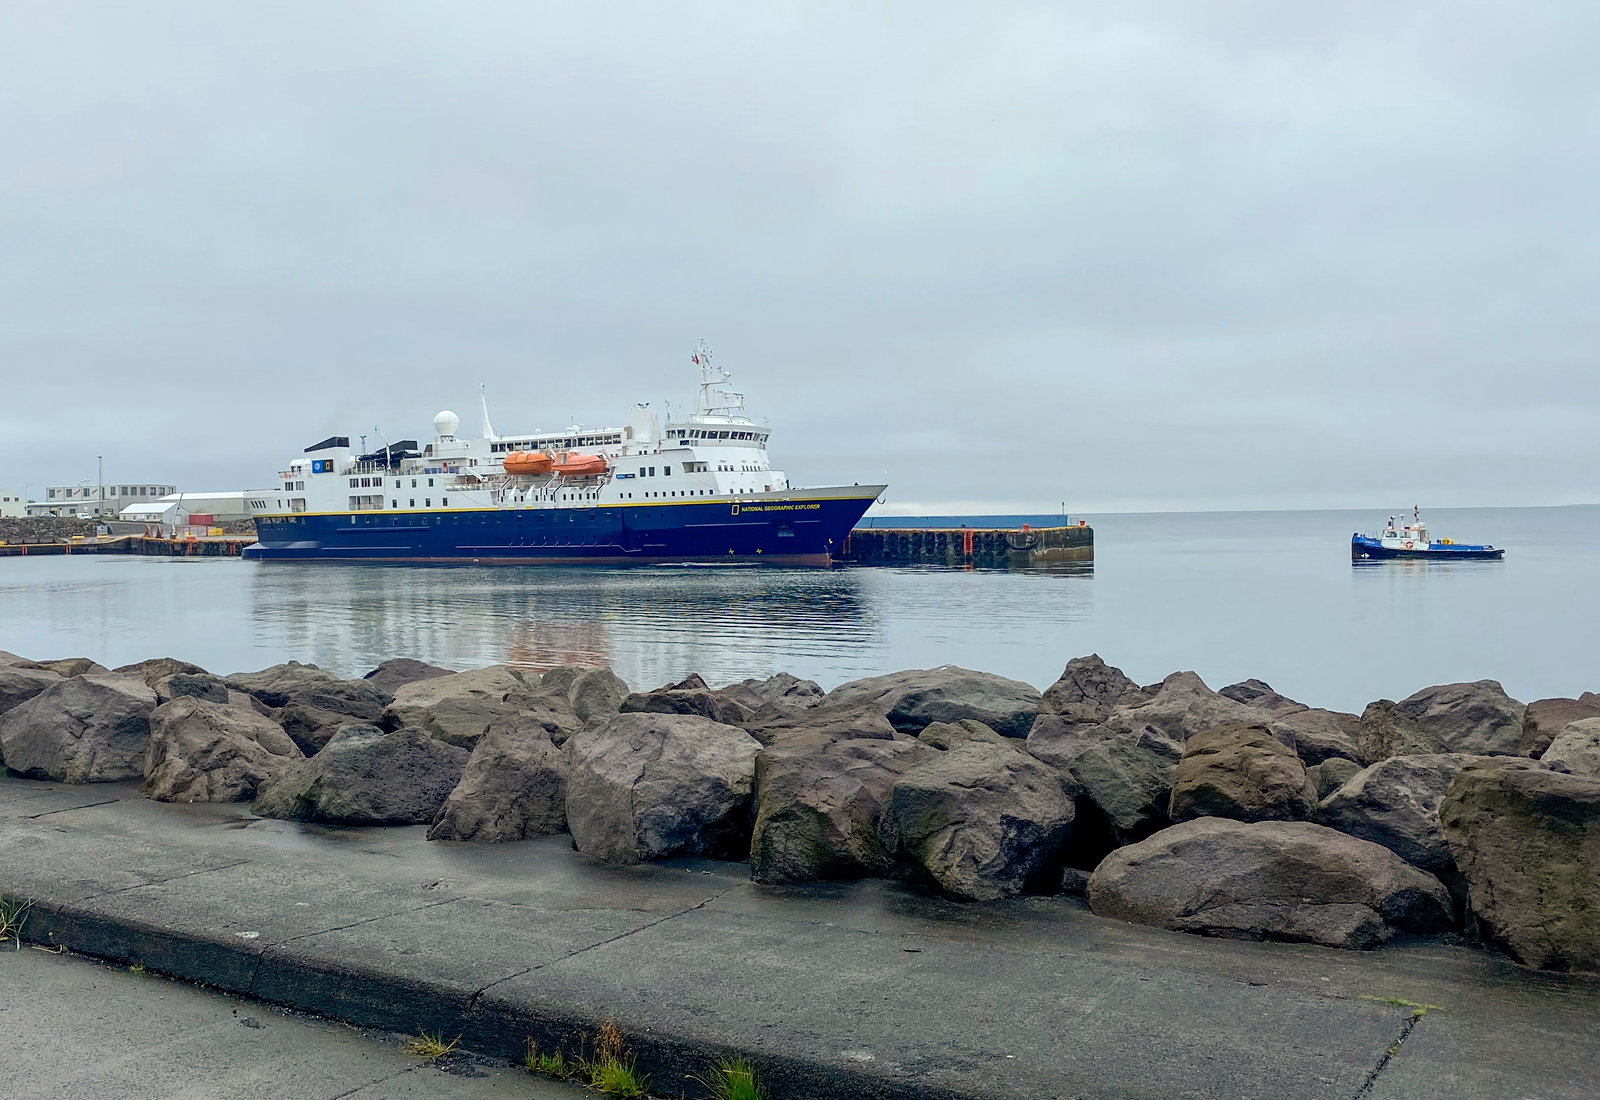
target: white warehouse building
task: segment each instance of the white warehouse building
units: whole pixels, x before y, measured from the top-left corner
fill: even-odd
[[[63,486],[46,486],[44,498],[26,503],[27,514],[31,516],[51,516],[71,518],[80,515],[95,518],[114,516],[130,505],[157,499],[177,491],[172,485],[108,483],[101,485],[83,483]]]

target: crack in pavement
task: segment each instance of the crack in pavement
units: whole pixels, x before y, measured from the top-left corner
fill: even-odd
[[[489,989],[520,976],[554,965],[565,962],[587,952],[609,945],[697,910],[701,909],[746,884],[734,884],[694,905],[678,911],[668,913],[656,919],[546,962],[527,967],[491,982],[474,992],[468,999],[467,1006],[469,1010],[475,1007],[478,1001]]]
[[[655,920],[575,951],[546,963],[530,968],[530,971],[567,961],[595,949],[609,945],[705,907],[743,884],[735,884],[695,905],[679,911],[670,913]]]
[[[1380,1075],[1425,1016],[1414,1014],[1405,1021],[1396,1040],[1387,1048],[1361,1085],[1353,1095],[1352,1100],[1361,1100],[1372,1092]]]
[[[76,810],[113,804],[123,801],[122,799],[111,799],[98,802],[69,807],[65,807],[33,815],[26,815],[21,819],[28,820],[36,820],[43,817]]]
[[[76,903],[85,902],[184,879],[213,872],[250,864],[255,860],[245,859],[225,864],[188,871],[163,878],[159,878],[86,896],[76,899]]]

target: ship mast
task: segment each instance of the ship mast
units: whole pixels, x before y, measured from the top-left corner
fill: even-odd
[[[696,412],[697,417],[705,417],[715,413],[742,413],[745,407],[743,392],[715,388],[731,381],[731,375],[727,370],[712,368],[712,354],[703,339],[691,353],[691,361],[698,367],[700,379],[697,393]]]

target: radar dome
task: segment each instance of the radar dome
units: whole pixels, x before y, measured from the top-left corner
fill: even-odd
[[[459,418],[454,412],[446,410],[438,413],[434,419],[434,424],[436,435],[442,438],[455,436],[460,424]]]

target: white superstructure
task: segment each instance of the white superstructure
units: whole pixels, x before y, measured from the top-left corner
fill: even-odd
[[[315,445],[280,471],[276,488],[247,495],[246,503],[253,516],[379,512],[429,512],[494,509],[580,508],[633,503],[736,499],[788,492],[788,476],[770,466],[767,447],[770,430],[746,415],[743,395],[728,388],[729,373],[712,367],[710,354],[702,344],[691,357],[700,374],[695,412],[662,425],[656,412],[645,404],[635,407],[626,426],[594,429],[574,425],[559,431],[501,434],[492,431],[485,406],[482,438],[468,439],[459,436],[460,417],[448,410],[434,417],[434,440],[422,447],[408,440],[360,455],[346,437],[334,437]],[[508,473],[507,460],[519,455],[550,457],[554,469],[540,473]]]

